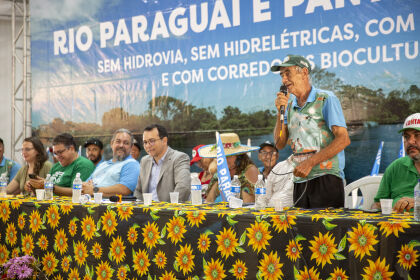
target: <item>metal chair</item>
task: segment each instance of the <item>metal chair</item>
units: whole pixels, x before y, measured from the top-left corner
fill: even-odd
[[[347,198],[351,192],[352,197],[351,206],[354,206],[348,208],[353,208],[370,209],[370,208],[374,201],[375,196],[379,187],[383,174],[380,174],[376,176],[366,176],[359,179],[355,181],[350,184],[345,186],[345,197]],[[362,201],[361,205],[357,205],[357,193],[359,188],[360,189],[362,196],[363,201]],[[348,205],[345,206],[348,207]]]

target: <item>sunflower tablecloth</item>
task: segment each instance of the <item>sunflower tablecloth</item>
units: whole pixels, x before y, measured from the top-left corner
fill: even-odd
[[[51,202],[39,202],[31,198],[0,199],[0,264],[15,256],[27,254],[35,256],[50,279],[313,279],[420,279],[420,223],[413,221],[413,215],[397,214],[386,216],[359,211],[291,209],[277,213],[271,208],[261,211],[250,209],[229,209],[225,203],[196,206],[185,204],[153,203],[150,208],[139,204],[72,204],[69,198],[56,198]]]

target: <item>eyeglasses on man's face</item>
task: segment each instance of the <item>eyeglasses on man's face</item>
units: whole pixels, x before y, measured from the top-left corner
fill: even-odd
[[[22,148],[22,153],[25,152],[29,152],[35,148]]]
[[[68,148],[64,148],[64,149],[56,151],[53,152],[55,156],[61,156],[67,149],[68,151]]]
[[[163,138],[159,138],[157,139],[152,138],[148,140],[144,140],[143,142],[143,146],[145,146],[149,144],[149,145],[153,146],[156,142],[157,141],[162,139]]]
[[[264,157],[268,156],[272,157],[270,156],[276,156],[277,154],[277,152],[275,151],[269,152],[263,151],[258,152]]]

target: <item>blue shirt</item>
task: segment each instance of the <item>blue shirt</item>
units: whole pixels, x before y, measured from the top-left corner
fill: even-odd
[[[111,160],[105,161],[98,165],[88,180],[92,179],[95,186],[101,187],[105,187],[112,186],[117,184],[121,184],[125,186],[134,192],[137,184],[138,178],[140,171],[140,164],[129,155],[125,160],[121,161],[115,161]]]
[[[168,150],[167,150],[160,160],[157,163],[153,160],[151,172],[149,182],[148,188],[150,193],[152,193],[152,200],[156,201],[160,201],[159,200],[157,193],[157,186],[161,169],[164,160],[167,154]]]
[[[322,113],[327,126],[332,130],[332,126],[337,126],[347,128],[342,109],[339,99],[335,96],[333,92],[320,89],[316,88],[312,86],[311,90],[307,99],[306,103],[301,107],[298,105],[296,96],[292,95],[292,104],[293,108],[297,108],[299,111],[308,103],[314,102],[317,93],[320,92],[327,93],[328,97],[324,103],[324,105],[322,109]],[[344,178],[345,156],[344,149],[338,153],[339,165],[341,172],[342,178]],[[287,117],[288,113],[286,110],[284,123],[287,124]]]
[[[12,181],[15,176],[21,167],[19,163],[16,162],[9,159],[7,159],[8,161],[12,163],[12,165],[10,169],[10,173],[6,175],[10,176],[9,177],[9,182]],[[0,169],[4,168],[4,167],[6,163],[6,157],[3,156],[3,158],[0,164]]]

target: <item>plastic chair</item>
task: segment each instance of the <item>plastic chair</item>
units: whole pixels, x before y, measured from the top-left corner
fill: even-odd
[[[363,199],[363,203],[360,205],[356,205],[362,209],[370,209],[370,208],[374,201],[375,196],[379,187],[383,174],[380,174],[376,176],[366,176],[359,179],[355,181],[350,184],[345,186],[345,198],[352,192],[352,205],[356,204],[357,198],[357,190],[360,189]],[[349,208],[354,208],[353,206]]]

